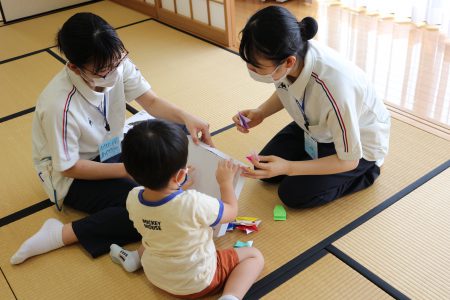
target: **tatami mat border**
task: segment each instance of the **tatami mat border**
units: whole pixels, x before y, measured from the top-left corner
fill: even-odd
[[[0,118],[0,123],[2,123],[6,121],[8,121],[15,118],[25,115],[29,113],[31,113],[35,111],[35,107],[31,107],[31,108],[26,109],[7,116],[3,117]]]
[[[0,227],[7,225],[15,221],[19,220],[49,207],[53,205],[53,203],[48,199],[41,201],[23,209],[9,215],[0,219]]]
[[[63,58],[53,51],[52,52],[51,48],[47,48],[49,49],[46,49],[46,52],[56,59],[60,62],[65,65],[67,61]],[[52,48],[55,47],[57,46],[52,46]]]
[[[375,274],[352,258],[336,247],[332,245],[328,245],[325,249],[330,253],[347,265],[370,281],[391,296],[396,299],[405,300],[409,298],[398,290]]]
[[[417,180],[382,203],[365,214],[306,251],[260,280],[254,284],[247,294],[245,299],[258,299],[299,273],[321,258],[329,252],[337,257],[392,296],[398,299],[409,299],[381,279],[332,245],[332,243],[392,205],[417,188],[448,168],[450,164],[449,160]],[[25,217],[53,205],[48,199],[0,219],[0,227]],[[238,55],[237,52],[204,39],[155,19],[150,18],[144,20],[118,27],[115,29],[120,29],[140,23],[152,20],[208,43],[212,44],[234,54]],[[61,62],[65,64],[65,60],[49,49],[52,47],[39,50],[26,54],[1,61],[1,64],[36,54],[46,51]],[[0,123],[26,114],[34,111],[35,107],[1,118]],[[47,13],[25,18],[24,20],[92,3],[100,1],[91,2],[60,9]],[[234,127],[234,123],[211,133],[215,135]],[[138,111],[127,103],[127,110],[134,114]],[[16,20],[3,25],[6,26],[23,20]]]
[[[2,274],[2,276],[3,276],[11,291],[11,292],[15,298],[16,300],[17,298],[17,297],[14,292],[14,291],[11,286],[1,267],[0,266],[0,270]]]
[[[14,57],[10,58],[0,61],[0,65],[6,63],[20,59],[37,54],[41,53],[42,52],[48,52],[48,53],[56,58],[61,61],[61,57],[60,57],[50,49],[56,47],[56,45],[52,45],[52,46],[24,54]],[[116,30],[124,28],[135,25],[141,23],[153,20],[155,20],[151,18],[146,19],[128,24],[115,28]],[[63,60],[64,62],[65,64],[65,60]]]
[[[300,255],[274,271],[262,279],[255,283],[252,287],[247,293],[243,299],[249,300],[250,299],[259,299],[290,279],[303,271],[329,253],[322,248],[316,251],[306,251]],[[314,249],[317,247],[313,247]]]
[[[0,61],[0,65],[3,64],[13,61],[17,60],[30,56],[41,53],[46,51],[51,48],[45,48],[43,49],[42,49],[34,51],[24,54],[14,57],[3,60]]]
[[[138,110],[127,103],[126,106],[126,108],[130,113],[135,114],[139,112]]]
[[[5,17],[3,10],[3,8],[1,4],[1,1],[0,3],[0,13],[2,18],[2,22],[3,22],[2,26],[6,26]]]
[[[31,107],[31,108],[26,109],[10,115],[3,117],[0,118],[0,123],[22,116],[35,111],[35,107]],[[128,104],[126,104],[126,108],[130,113],[134,114],[138,112],[137,110],[130,105]]]
[[[294,276],[299,273],[294,274],[290,271],[295,267],[300,273],[303,265],[311,265],[310,260],[318,253],[319,253],[328,247],[337,240],[353,230],[395,203],[414,190],[445,170],[450,167],[450,160],[449,160],[439,166],[417,180],[392,196],[371,210],[317,244],[299,255],[279,268],[258,281],[253,285],[244,298],[245,299],[258,299],[270,292],[280,285]],[[384,290],[388,293],[390,291]]]

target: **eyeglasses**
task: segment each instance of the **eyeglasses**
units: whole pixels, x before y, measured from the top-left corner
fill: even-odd
[[[128,57],[129,51],[126,50],[125,54],[122,57],[113,67],[109,68],[109,71],[105,74],[102,75],[98,73],[93,72],[87,69],[84,70],[86,70],[93,75],[100,77],[104,79],[112,72],[117,69],[124,60]]]

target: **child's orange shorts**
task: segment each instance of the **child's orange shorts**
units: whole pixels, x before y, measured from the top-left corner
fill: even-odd
[[[214,276],[212,280],[210,285],[203,290],[197,293],[186,295],[172,295],[178,298],[185,299],[196,299],[204,296],[210,294],[214,294],[218,292],[223,288],[225,284],[228,277],[233,270],[239,262],[239,259],[236,251],[232,247],[231,249],[221,250],[216,250],[217,256],[217,268]]]

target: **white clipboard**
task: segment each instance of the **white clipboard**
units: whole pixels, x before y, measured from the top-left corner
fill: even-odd
[[[220,188],[216,180],[215,174],[217,167],[219,161],[225,159],[232,159],[231,157],[224,153],[201,142],[197,145],[193,142],[191,137],[188,135],[189,143],[188,165],[191,165],[195,167],[194,176],[194,183],[191,188],[221,200]],[[234,191],[237,199],[238,199],[244,185],[245,179],[240,175],[241,171],[240,169],[235,176],[233,182]],[[224,224],[219,224],[214,227],[214,236],[217,237],[223,236],[227,231],[228,223]],[[245,166],[244,164],[233,159],[234,163],[236,163]]]

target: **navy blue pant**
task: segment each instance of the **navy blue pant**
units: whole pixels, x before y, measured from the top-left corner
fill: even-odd
[[[73,222],[72,225],[74,232],[77,237],[79,242],[94,258],[109,252],[110,246],[112,243],[123,245],[141,240],[141,235],[137,232],[129,218],[128,212],[126,208],[126,201],[129,191],[139,185],[130,179],[122,178],[120,179],[96,180],[85,180],[75,179],[72,184],[64,201],[64,205],[67,205],[77,210],[85,212],[89,214],[89,216]],[[109,163],[120,162],[120,154],[104,162]],[[98,157],[94,160],[98,161]]]
[[[279,183],[278,194],[282,202],[289,207],[294,208],[306,208],[313,207],[325,204],[343,196],[363,189],[371,185],[380,174],[380,169],[375,163],[361,158],[356,169],[346,172],[328,175],[311,175],[289,176],[283,175],[265,179],[262,181],[273,183]],[[292,122],[275,135],[263,149],[259,155],[275,155],[287,160],[294,161],[310,160],[311,159],[304,149],[304,131],[294,122]],[[333,143],[318,143],[318,154],[319,158],[337,154]]]

